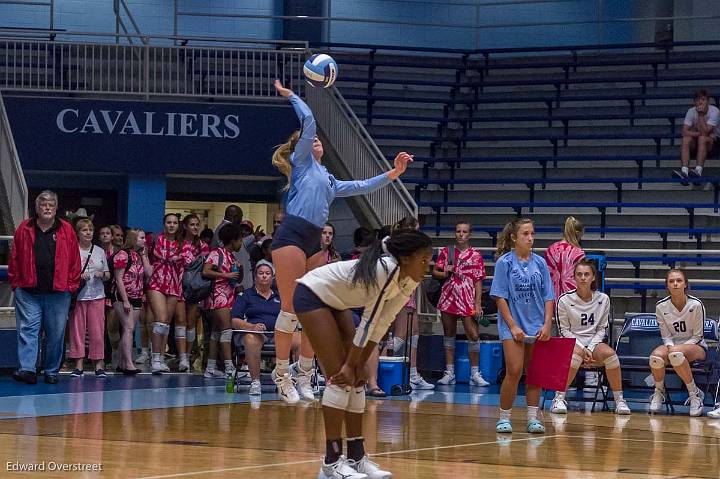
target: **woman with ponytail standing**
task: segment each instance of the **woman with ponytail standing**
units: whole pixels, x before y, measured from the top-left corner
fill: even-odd
[[[272,257],[276,270],[276,280],[281,300],[281,309],[276,322],[276,367],[273,373],[280,397],[288,404],[297,403],[300,398],[289,373],[289,360],[292,337],[298,322],[293,305],[293,297],[297,280],[308,271],[325,263],[326,254],[321,251],[320,242],[321,232],[328,218],[330,204],[334,198],[368,194],[390,183],[404,173],[412,157],[403,151],[395,158],[393,170],[366,180],[356,181],[339,181],[321,165],[323,146],[316,134],[316,124],[312,112],[300,98],[276,80],[274,86],[280,95],[289,99],[302,125],[301,130],[292,134],[288,141],[277,148],[272,157],[273,164],[288,180],[286,205],[284,209],[286,215],[273,238],[272,247]],[[314,397],[310,381],[314,351],[303,333],[301,343],[297,383],[302,398],[313,401]]]
[[[556,299],[563,294],[576,288],[574,276],[574,269],[578,262],[584,258],[585,254],[580,245],[580,243],[583,233],[583,226],[581,222],[570,215],[565,221],[563,233],[563,240],[554,243],[549,246],[545,253],[545,258],[550,274]]]
[[[402,229],[383,239],[382,243],[377,241],[356,260],[332,263],[310,271],[299,279],[294,298],[294,306],[306,335],[315,351],[322,367],[330,379],[323,395],[322,401],[326,440],[326,454],[318,477],[322,479],[334,478],[355,479],[367,478],[386,479],[393,477],[391,473],[380,469],[365,453],[363,434],[363,416],[365,408],[365,383],[367,371],[365,366],[369,357],[385,334],[388,328],[426,273],[432,257],[431,240],[424,234],[414,230]],[[350,309],[364,307],[363,319],[356,331]],[[347,438],[347,456],[343,455],[343,422]]]
[[[490,295],[495,298],[499,314],[498,325],[500,338],[502,342],[506,368],[506,373],[500,389],[500,417],[496,425],[496,432],[501,433],[509,433],[513,431],[510,419],[512,405],[516,397],[519,381],[531,358],[535,340],[546,341],[550,338],[554,306],[554,297],[552,284],[546,262],[532,251],[535,236],[534,222],[527,218],[519,218],[506,225],[498,241],[497,257]],[[527,433],[545,433],[545,427],[538,419],[539,387],[527,384],[526,388],[527,414]]]

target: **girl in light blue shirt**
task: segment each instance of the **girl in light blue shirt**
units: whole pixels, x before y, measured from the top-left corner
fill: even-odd
[[[326,262],[320,246],[321,232],[328,219],[330,205],[334,198],[368,194],[390,183],[404,173],[413,156],[402,151],[394,160],[394,168],[387,172],[367,180],[353,181],[342,181],[337,179],[322,166],[323,144],[316,135],[316,122],[310,109],[299,97],[276,80],[274,86],[280,95],[289,99],[302,125],[300,130],[292,135],[286,143],[279,146],[273,154],[272,163],[288,180],[288,193],[285,208],[286,217],[274,235],[272,245],[272,257],[276,270],[276,279],[281,301],[281,309],[275,325],[276,369],[272,372],[280,396],[286,403],[293,404],[302,399],[314,400],[313,392],[310,382],[314,353],[309,341],[302,335],[296,390],[288,370],[292,337],[297,325],[297,318],[294,312],[293,298],[297,280],[308,271]]]
[[[523,370],[529,363],[535,340],[546,341],[550,338],[554,304],[554,290],[547,265],[542,257],[532,253],[535,234],[533,221],[524,217],[507,224],[498,242],[497,259],[490,294],[496,300],[499,317],[498,323],[500,338],[503,344],[506,372],[500,391],[500,417],[496,425],[497,433],[512,433],[512,426],[510,419],[511,409],[517,394],[517,389]],[[528,406],[528,416],[527,431],[531,433],[545,433],[544,425],[537,419],[540,388],[536,386],[526,385],[526,398]]]

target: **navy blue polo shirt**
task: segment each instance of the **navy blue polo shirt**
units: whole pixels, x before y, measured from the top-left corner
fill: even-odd
[[[255,286],[244,291],[243,294],[237,297],[232,309],[232,318],[241,318],[253,324],[263,323],[268,331],[274,330],[277,317],[280,311],[280,299],[278,294],[274,289],[268,299],[266,299],[258,293]]]

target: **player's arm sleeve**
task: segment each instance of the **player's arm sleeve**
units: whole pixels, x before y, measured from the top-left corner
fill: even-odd
[[[336,197],[345,197],[369,194],[387,185],[392,181],[385,172],[377,176],[365,180],[349,181],[343,181],[335,179],[336,191]]]
[[[301,133],[290,161],[295,167],[301,162],[309,160],[311,155],[312,147],[316,134],[316,124],[313,113],[305,102],[296,95],[293,94],[290,98],[290,102],[294,109],[298,118],[301,123]]]

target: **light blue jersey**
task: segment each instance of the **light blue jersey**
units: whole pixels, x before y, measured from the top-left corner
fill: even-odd
[[[342,181],[329,174],[326,168],[312,157],[312,147],[316,132],[316,122],[310,109],[297,95],[291,95],[290,101],[302,124],[301,134],[290,160],[293,167],[287,200],[286,209],[287,214],[297,216],[306,220],[321,228],[325,225],[329,215],[329,207],[335,197],[345,197],[366,194],[370,193],[392,182],[385,173],[366,180],[354,181]]]
[[[496,262],[493,281],[490,292],[490,296],[503,298],[508,301],[510,312],[515,323],[529,336],[536,336],[544,324],[545,316],[545,302],[554,300],[554,290],[547,265],[542,257],[532,253],[528,261],[521,261],[516,255],[514,251],[510,251],[499,258]],[[500,340],[512,339],[512,335],[508,326],[499,311],[498,321]]]

